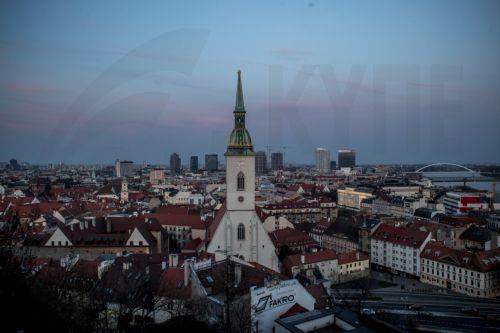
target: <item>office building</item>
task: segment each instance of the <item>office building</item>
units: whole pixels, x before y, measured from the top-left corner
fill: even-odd
[[[17,171],[21,169],[21,167],[16,159],[12,159],[9,161],[10,169],[16,171]]]
[[[124,177],[130,177],[134,175],[133,166],[133,161],[124,161],[116,160],[115,165],[115,176],[119,178]]]
[[[255,164],[256,172],[258,174],[265,174],[267,170],[267,157],[265,152],[263,151],[260,151],[256,152]]]
[[[458,215],[462,214],[466,214],[472,211],[487,210],[488,208],[488,204],[487,202],[480,193],[449,192],[447,192],[443,199],[443,202],[446,214]]]
[[[316,169],[318,172],[322,173],[326,173],[330,172],[330,151],[324,148],[317,148],[315,153]]]
[[[339,169],[346,168],[354,168],[356,165],[356,154],[354,150],[346,149],[341,149],[343,150],[338,150],[338,167]]]
[[[180,154],[174,153],[170,155],[170,170],[171,174],[179,174],[181,171],[181,159],[179,155]]]
[[[156,185],[163,184],[165,181],[165,170],[160,168],[155,168],[150,171],[149,179],[150,177],[150,183]]]
[[[337,202],[339,207],[346,208],[354,210],[360,210],[362,201],[366,199],[370,199],[375,198],[374,191],[372,188],[366,188],[360,187],[356,188],[350,187],[346,187],[337,189],[337,198],[338,196]]]
[[[284,170],[283,169],[283,153],[279,152],[276,152],[271,154],[271,167],[272,171]]]
[[[210,172],[217,171],[218,169],[218,155],[216,154],[206,154],[205,157],[205,167],[206,171]]]
[[[198,156],[191,156],[190,159],[190,171],[193,172],[197,172],[198,170]]]

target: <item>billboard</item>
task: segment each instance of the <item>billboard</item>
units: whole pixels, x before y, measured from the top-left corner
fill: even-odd
[[[309,310],[313,310],[314,306],[315,300],[299,282],[295,279],[286,280],[274,285],[270,285],[259,288],[255,287],[251,288],[251,306],[252,332],[259,333],[263,333],[272,332],[274,321],[291,308],[296,303]]]

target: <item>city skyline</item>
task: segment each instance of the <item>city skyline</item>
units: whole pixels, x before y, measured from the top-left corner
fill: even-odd
[[[500,150],[496,148],[500,140],[500,42],[500,2],[491,0],[357,1],[336,0],[262,1],[201,1],[52,1],[0,2],[0,196],[0,297],[6,320],[1,324],[5,332],[148,332],[173,331],[225,333],[364,332],[500,332]]]
[[[226,4],[214,7],[204,3],[189,3],[173,6],[164,3],[153,6],[107,4],[83,11],[71,4],[50,5],[34,2],[1,4],[0,16],[4,24],[0,60],[0,93],[2,97],[0,135],[2,142],[9,142],[0,149],[0,161],[12,158],[33,163],[112,163],[116,158],[167,164],[169,154],[176,151],[184,156],[211,153],[222,155],[231,126],[230,115],[233,104],[232,74],[239,68],[244,71],[247,109],[252,116],[248,123],[257,150],[284,151],[286,163],[314,163],[314,147],[324,147],[333,152],[343,148],[357,150],[360,164],[447,162],[468,163],[500,163],[500,151],[489,147],[500,141],[498,97],[494,88],[499,85],[500,47],[495,41],[500,29],[495,16],[499,6],[496,2],[451,2],[407,4],[385,1],[374,4],[352,4],[324,1],[289,4]],[[258,12],[261,24],[257,27],[250,17]],[[183,62],[171,61],[175,55],[189,58]],[[169,46],[186,44],[190,45],[173,51]],[[467,24],[463,25],[463,13],[470,13]],[[232,15],[236,12],[247,12],[249,16]],[[228,32],[227,26],[238,27]]]

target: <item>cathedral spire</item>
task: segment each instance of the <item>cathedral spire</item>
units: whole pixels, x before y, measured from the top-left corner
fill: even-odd
[[[245,112],[244,104],[243,93],[241,78],[241,70],[238,70],[238,74],[237,87],[236,97],[235,112]]]
[[[226,156],[245,156],[254,155],[252,141],[250,135],[245,126],[245,115],[246,113],[244,105],[242,84],[241,77],[241,71],[238,70],[237,88],[236,95],[236,102],[234,112],[234,128],[230,136],[228,146],[226,153]]]

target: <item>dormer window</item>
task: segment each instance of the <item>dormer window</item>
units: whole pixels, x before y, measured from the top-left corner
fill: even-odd
[[[245,178],[243,173],[241,172],[239,172],[237,176],[237,190],[240,191],[244,191],[245,189]]]

